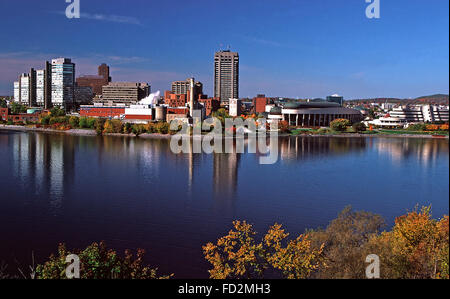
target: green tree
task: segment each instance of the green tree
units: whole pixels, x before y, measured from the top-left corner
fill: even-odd
[[[95,121],[95,129],[97,134],[100,135],[102,134],[104,130],[104,126],[106,122],[106,120],[102,118],[97,118]]]
[[[350,121],[346,119],[336,119],[332,121],[330,125],[331,129],[332,129],[335,131],[341,132],[346,131],[347,127],[351,125]]]
[[[27,109],[28,108],[24,105],[20,104],[16,102],[12,102],[11,105],[11,112],[14,114],[22,113],[26,113]]]
[[[54,117],[61,117],[66,115],[65,111],[62,109],[58,107],[53,107],[50,111],[51,116]]]
[[[79,118],[75,116],[71,116],[69,119],[69,124],[70,124],[72,128],[76,128],[79,127],[79,123],[80,119]]]
[[[155,127],[157,132],[161,134],[168,134],[169,132],[169,124],[165,122],[160,122],[158,123],[157,123]]]
[[[407,130],[412,131],[426,131],[427,127],[427,125],[422,123],[417,123],[419,124],[413,124],[408,126]]]
[[[85,117],[81,117],[79,120],[79,127],[82,128],[89,128],[88,120],[89,119]]]
[[[52,254],[49,259],[43,264],[37,266],[36,271],[36,277],[39,279],[66,279],[65,269],[67,268],[66,257],[71,254],[75,254],[79,256],[80,260],[80,279],[154,279],[169,278],[174,275],[162,276],[158,276],[157,269],[144,265],[143,261],[145,253],[145,251],[139,248],[135,257],[129,250],[126,250],[123,257],[119,256],[116,251],[107,248],[104,242],[93,243],[84,250],[75,250],[69,251],[64,244],[60,244],[56,255]]]
[[[366,128],[365,124],[361,122],[357,122],[352,125],[352,127],[354,130],[354,131],[358,132],[362,132],[366,131]]]
[[[129,134],[131,131],[131,124],[129,123],[125,123],[123,127],[123,133],[125,134]]]

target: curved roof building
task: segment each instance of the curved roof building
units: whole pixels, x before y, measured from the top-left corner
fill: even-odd
[[[313,101],[311,102],[290,102],[283,105],[283,107],[275,107],[270,110],[269,118],[280,119],[287,121],[292,126],[305,126],[309,127],[328,126],[335,119],[342,118],[350,120],[352,122],[357,122],[362,120],[362,115],[360,111],[354,109],[342,107],[338,103],[323,101]]]

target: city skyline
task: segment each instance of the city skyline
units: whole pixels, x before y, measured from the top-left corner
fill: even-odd
[[[225,22],[207,26],[196,26],[194,31],[181,20],[165,21],[176,13],[197,18],[200,23],[225,18],[227,11],[220,11],[216,1],[198,1],[192,6],[177,6],[176,12],[168,12],[168,7],[179,2],[161,3],[134,0],[135,5],[149,8],[137,11],[126,7],[126,1],[115,1],[113,5],[105,1],[88,2],[81,0],[81,18],[68,20],[64,14],[67,2],[54,0],[28,3],[24,6],[13,1],[5,1],[0,4],[3,25],[0,31],[4,41],[0,54],[0,95],[13,95],[13,83],[20,73],[28,72],[30,68],[42,69],[46,60],[58,57],[70,57],[77,66],[76,76],[95,73],[99,64],[105,63],[111,66],[111,74],[115,81],[149,82],[155,90],[169,90],[171,82],[193,76],[204,84],[204,93],[214,95],[214,53],[231,45],[231,50],[238,52],[241,60],[239,85],[240,97],[253,97],[259,93],[274,96],[309,98],[322,97],[337,93],[348,99],[382,97],[412,98],[435,93],[448,94],[448,1],[436,1],[429,5],[416,1],[397,1],[393,3],[382,1],[381,19],[366,19],[365,10],[367,4],[362,0],[353,0],[338,4],[333,1],[287,1],[282,4],[271,1],[259,1],[257,7],[250,2],[233,2],[236,11]],[[40,26],[31,27],[25,39],[22,32],[27,25],[17,21],[20,14]],[[73,32],[70,40],[63,32]]]

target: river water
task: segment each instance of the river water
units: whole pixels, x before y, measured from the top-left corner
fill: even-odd
[[[229,231],[233,220],[246,220],[253,223],[257,232],[263,232],[275,222],[282,223],[292,235],[300,234],[307,228],[325,227],[346,205],[381,214],[391,226],[395,218],[418,205],[432,205],[433,215],[437,218],[449,213],[449,140],[402,138],[379,138],[301,137],[279,138],[279,161],[272,165],[260,165],[258,155],[251,154],[172,154],[168,140],[118,137],[99,137],[4,131],[0,131],[0,261],[5,261],[13,271],[20,264],[23,269],[31,262],[31,251],[40,262],[57,250],[57,243],[64,242],[71,248],[84,248],[92,242],[105,240],[110,247],[118,250],[144,248],[147,252],[147,263],[159,267],[161,274],[174,273],[176,278],[207,278],[209,266],[202,257],[202,245],[215,240]]]

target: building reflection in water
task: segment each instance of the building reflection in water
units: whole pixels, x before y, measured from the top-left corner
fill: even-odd
[[[440,155],[444,156],[449,154],[448,142],[442,142],[442,140],[417,138],[397,138],[395,139],[384,140],[378,139],[374,146],[379,154],[387,155],[391,158],[393,162],[399,164],[411,159],[419,161],[422,166],[427,167],[433,165],[437,162]]]
[[[228,201],[233,201],[236,196],[237,189],[238,183],[238,172],[240,159],[241,154],[233,153],[228,153],[218,154],[214,153],[213,156],[213,191],[216,198],[224,198]]]
[[[74,143],[76,139],[67,136],[43,134],[23,133],[12,139],[13,153],[13,174],[21,183],[23,189],[29,194],[29,198],[25,199],[28,202],[42,194],[48,195],[48,200],[52,214],[59,214],[66,190],[71,185],[74,174]]]
[[[318,137],[302,137],[288,137],[279,139],[280,155],[280,159],[285,162],[294,162],[300,160],[319,158],[324,155],[330,156],[343,155],[358,152],[363,152],[367,146],[367,138],[340,138]]]
[[[237,197],[239,175],[238,175],[241,159],[253,154],[237,154],[235,144],[233,153],[214,154],[210,155],[189,153],[176,155],[170,151],[170,139],[144,139],[109,137],[81,137],[64,135],[21,133],[10,139],[12,143],[13,174],[20,182],[22,186],[30,195],[28,201],[45,194],[53,212],[58,213],[69,193],[68,189],[72,186],[76,170],[75,166],[76,152],[83,156],[96,150],[97,168],[102,170],[102,164],[110,166],[122,162],[124,167],[131,167],[136,170],[135,175],[143,177],[145,182],[157,182],[162,179],[161,173],[168,162],[175,171],[186,171],[188,197],[192,198],[193,190],[197,183],[199,192],[204,181],[195,182],[196,168],[200,166],[203,160],[212,164],[212,191],[216,201],[227,201],[224,205],[230,207]],[[288,137],[279,139],[279,163],[295,163],[325,156],[330,158],[373,150],[378,154],[389,155],[394,161],[399,163],[408,159],[415,159],[425,166],[437,162],[440,155],[448,155],[448,143],[441,140],[408,138],[341,138],[319,137]],[[258,163],[258,159],[254,159],[254,163]],[[174,185],[181,183],[177,181]]]

